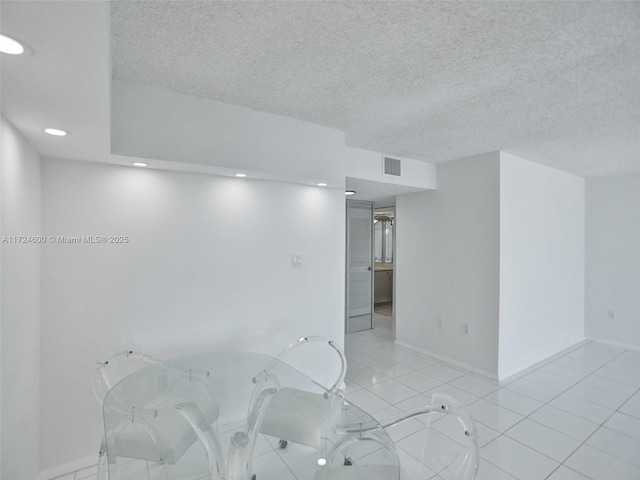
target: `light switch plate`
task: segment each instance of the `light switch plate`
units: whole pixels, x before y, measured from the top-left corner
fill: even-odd
[[[293,255],[292,253],[292,268],[301,268],[303,263],[303,261],[302,254],[298,253],[294,253]]]

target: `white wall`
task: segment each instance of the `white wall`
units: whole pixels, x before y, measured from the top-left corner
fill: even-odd
[[[0,251],[1,272],[0,283],[1,324],[0,329],[0,375],[2,388],[0,400],[1,462],[0,478],[10,480],[35,479],[38,473],[39,441],[39,379],[40,369],[39,358],[40,336],[40,245],[32,243],[2,243]],[[1,196],[0,233],[2,237],[40,235],[40,203],[41,162],[39,156],[14,127],[2,115],[0,126],[0,186]]]
[[[492,376],[497,375],[498,348],[499,226],[499,153],[489,154],[437,165],[438,189],[433,192],[417,193],[398,196],[396,200],[396,333],[398,342],[431,353]],[[465,323],[471,324],[471,335],[465,336],[462,329]],[[438,318],[442,318],[444,328],[438,329]]]
[[[384,155],[382,153],[351,147],[345,147],[345,173],[347,177],[384,183],[428,189],[436,189],[436,165],[431,163],[405,158],[394,156],[391,157],[401,160],[401,176],[384,175]]]
[[[112,87],[111,147],[112,153],[191,164],[211,165],[259,173],[269,178],[315,185],[321,181],[333,187],[344,187],[344,132],[287,117],[261,112],[216,101],[182,94],[159,88],[113,80]]]
[[[48,235],[127,235],[130,243],[117,245],[47,244],[42,251],[42,470],[98,453],[101,411],[91,392],[94,362],[107,353],[134,343],[159,357],[215,349],[241,349],[273,354],[303,334],[324,334],[343,341],[344,321],[344,249],[345,227],[343,190],[270,182],[57,160],[43,161],[43,230]],[[303,268],[291,268],[291,253],[303,254]]]
[[[499,152],[437,165],[438,187],[437,191],[397,196],[396,204],[397,214],[396,297],[396,325],[398,342],[446,359],[488,375],[504,378],[584,339],[585,204],[584,179]],[[471,334],[467,337],[463,332],[464,323],[470,324]],[[443,329],[438,328],[438,319],[442,319]]]
[[[585,207],[585,187],[583,178],[556,170],[501,152],[500,171],[500,291],[499,376],[504,378],[584,339]]]
[[[586,185],[586,314],[585,326],[587,337],[636,349],[640,348],[640,175],[587,178]],[[609,318],[609,310],[613,310],[613,318]]]

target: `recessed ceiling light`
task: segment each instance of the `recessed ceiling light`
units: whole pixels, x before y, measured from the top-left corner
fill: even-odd
[[[246,174],[242,173],[236,173],[235,175],[236,177],[240,177],[242,178],[247,176]]]
[[[328,185],[325,183],[318,183],[317,186],[324,187]]]
[[[134,162],[133,165],[137,167],[146,167],[147,165],[146,163],[140,162]]]
[[[346,196],[354,195],[356,192],[353,190],[346,190],[345,193]]]
[[[14,55],[18,55],[23,53],[25,49],[22,44],[16,40],[3,34],[0,34],[0,52],[9,54]]]
[[[45,128],[45,133],[55,136],[64,136],[68,135],[68,132],[60,129],[54,128]]]

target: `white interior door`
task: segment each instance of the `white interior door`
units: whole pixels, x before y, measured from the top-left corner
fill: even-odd
[[[347,288],[346,297],[347,314],[346,319],[346,334],[372,328],[373,288],[373,203],[367,202],[347,200],[347,275],[346,284]]]

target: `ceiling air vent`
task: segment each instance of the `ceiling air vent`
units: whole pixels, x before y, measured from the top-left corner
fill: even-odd
[[[393,158],[388,157],[384,157],[384,174],[387,175],[397,176],[401,176],[401,160]]]

